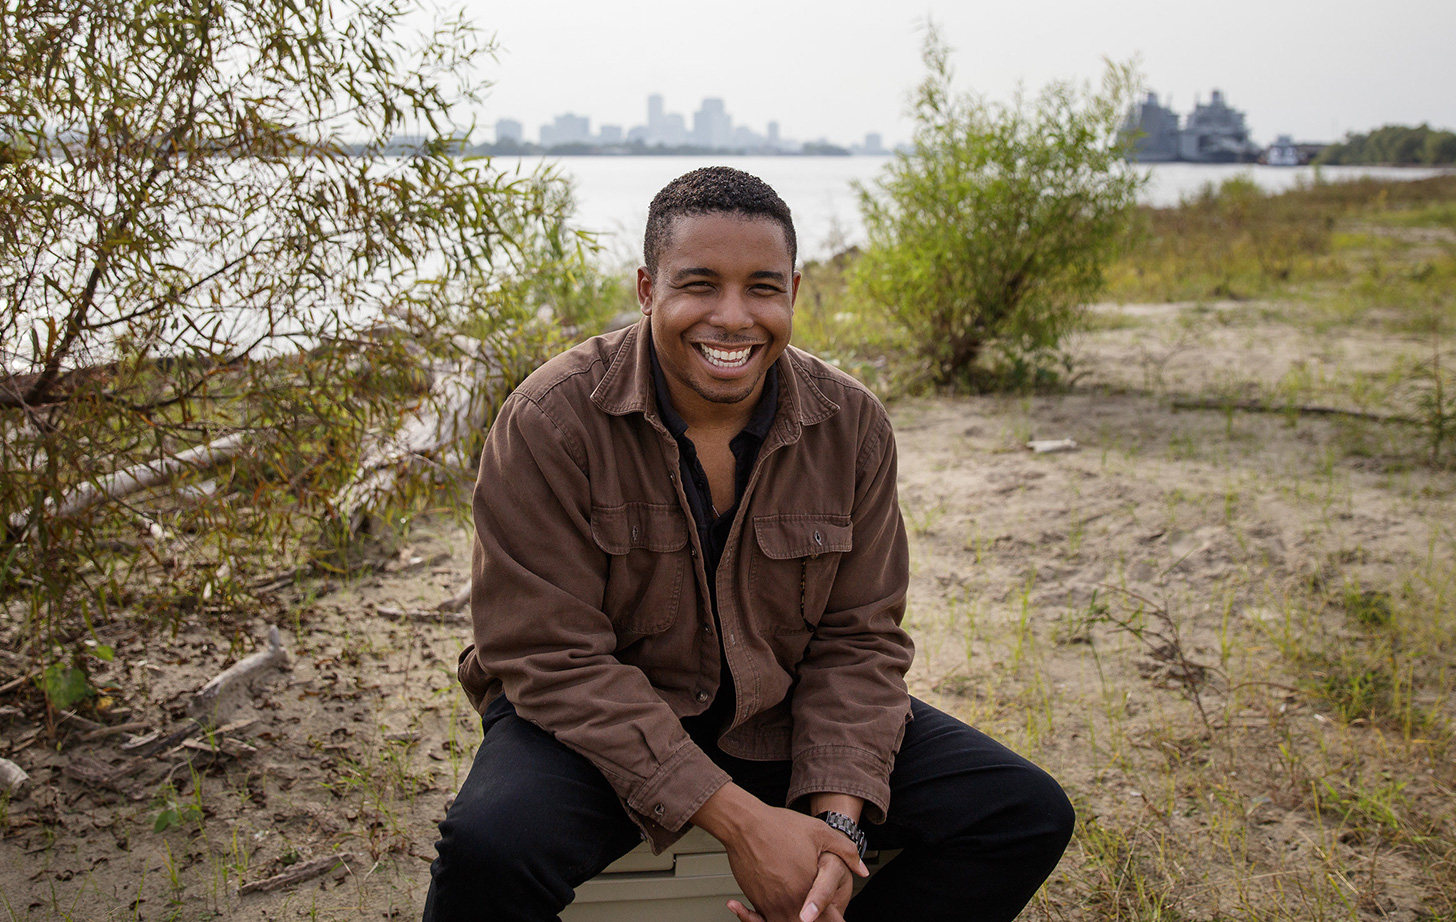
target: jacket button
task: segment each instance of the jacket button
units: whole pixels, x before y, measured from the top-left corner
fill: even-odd
[[[695,695],[697,701],[701,703],[709,701],[709,696],[706,691],[699,689]]]
[[[817,544],[822,546],[823,543],[821,534],[817,529],[813,534],[813,538],[816,543]]]
[[[665,808],[662,804],[658,804],[653,807],[653,813],[658,816],[662,816],[665,812]]]

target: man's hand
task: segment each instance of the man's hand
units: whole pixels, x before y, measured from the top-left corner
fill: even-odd
[[[851,869],[863,876],[868,874],[851,840],[821,821],[790,810],[768,806],[731,782],[712,796],[691,819],[725,844],[734,878],[753,905],[754,911],[733,900],[728,906],[744,922],[840,922],[851,892]]]
[[[843,914],[852,895],[852,874],[844,862],[837,854],[827,852],[820,854],[818,874],[797,916],[799,922],[843,922]],[[727,907],[743,922],[766,922],[765,917],[736,900],[728,900]]]

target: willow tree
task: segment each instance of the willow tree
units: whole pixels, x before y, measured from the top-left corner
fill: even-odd
[[[1004,381],[1023,382],[1051,367],[1059,343],[1102,282],[1102,271],[1121,239],[1142,178],[1125,164],[1119,128],[1137,83],[1130,67],[1110,65],[1098,92],[1071,82],[1053,82],[1031,99],[1018,92],[1009,104],[955,90],[949,48],[931,27],[922,54],[928,73],[914,95],[912,112],[916,125],[911,148],[898,152],[875,183],[860,189],[861,208],[869,240],[852,276],[858,293],[902,322],[933,381],[943,385],[979,387]]]
[[[0,589],[55,694],[76,686],[70,650],[97,613],[150,592],[201,606],[237,589],[251,559],[279,553],[322,517],[367,433],[386,425],[399,400],[419,391],[429,352],[462,348],[461,329],[482,335],[506,312],[526,313],[522,293],[542,263],[570,258],[574,239],[563,227],[569,197],[542,177],[508,175],[462,155],[461,105],[480,98],[474,65],[492,47],[465,23],[450,20],[419,33],[405,29],[406,5],[389,0],[11,0],[0,16],[0,380]],[[184,481],[167,502],[148,503],[107,494],[118,471]],[[136,579],[168,569],[166,581]]]

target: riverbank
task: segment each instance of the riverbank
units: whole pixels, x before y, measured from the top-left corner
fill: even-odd
[[[1078,837],[1029,919],[1196,917],[1403,919],[1442,917],[1456,908],[1456,762],[1450,759],[1456,656],[1456,474],[1412,457],[1409,427],[1353,415],[1301,413],[1301,404],[1351,407],[1393,363],[1421,361],[1423,344],[1358,324],[1312,329],[1297,303],[1259,302],[1102,305],[1097,326],[1074,343],[1082,378],[1069,393],[1037,397],[915,398],[891,404],[900,444],[900,489],[914,557],[907,623],[918,645],[911,690],[1031,754],[1061,778],[1079,809]],[[116,692],[108,727],[62,721],[54,737],[8,708],[4,753],[32,774],[32,791],[6,804],[0,848],[0,888],[13,918],[414,918],[423,900],[436,822],[467,769],[480,728],[453,679],[454,658],[469,634],[459,616],[433,611],[466,580],[469,552],[460,506],[415,524],[345,578],[309,578],[265,592],[257,605],[182,618],[170,635],[121,620],[97,629],[118,656],[95,680]],[[292,663],[239,705],[227,729],[145,756],[147,774],[118,774],[139,757],[127,738],[180,726],[190,692],[253,649],[276,624]],[[317,858],[350,856],[307,882],[264,893],[238,891]],[[1280,412],[1181,409],[1190,400],[1270,399]],[[1075,452],[1034,454],[1029,439],[1074,439]]]

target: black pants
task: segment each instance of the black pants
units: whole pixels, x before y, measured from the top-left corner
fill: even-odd
[[[904,849],[850,902],[848,922],[863,920],[1012,920],[1054,868],[1070,838],[1075,817],[1059,785],[1045,772],[971,727],[915,699],[912,716],[890,780],[891,800],[886,824],[865,826],[871,849]],[[442,824],[423,920],[551,920],[573,899],[574,889],[641,842],[611,786],[591,763],[518,715],[503,697],[493,702],[483,717],[485,734],[468,777]],[[735,758],[700,740],[709,756],[741,786],[773,806],[784,805],[790,775],[789,762],[753,762]]]

